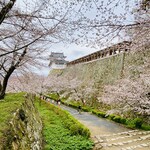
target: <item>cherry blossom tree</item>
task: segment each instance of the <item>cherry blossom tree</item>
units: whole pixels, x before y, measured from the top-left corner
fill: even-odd
[[[47,92],[49,93],[53,93],[58,94],[56,95],[60,98],[63,93],[66,92],[69,86],[69,83],[67,79],[65,78],[60,77],[56,76],[48,76],[46,80],[47,84],[46,83]]]
[[[150,48],[149,46],[150,44],[150,24],[149,26],[150,22],[150,1],[148,0],[141,0],[136,7],[136,8],[133,9],[134,18],[135,26],[128,27],[127,30],[127,35],[129,35],[130,39],[132,42],[132,50],[137,51],[137,50],[140,51],[145,49]]]
[[[116,84],[112,85],[109,85],[105,86],[104,93],[104,94],[102,97],[103,103],[106,103],[112,106],[112,110],[116,110],[115,109],[122,115],[126,114],[129,115],[129,114],[132,116],[142,116],[146,118],[149,116],[150,116],[150,95],[149,91],[150,89],[150,85],[149,78],[150,78],[149,74],[142,74],[140,78],[134,80],[124,79],[117,81]]]
[[[83,15],[77,15],[80,16],[76,18],[76,22],[74,22],[73,17],[73,12],[76,12],[73,7],[75,7],[73,3],[68,2],[63,3],[62,1],[57,2],[51,1],[45,2],[39,1],[38,3],[30,2],[31,8],[26,3],[26,11],[21,9],[15,8],[9,13],[1,25],[0,36],[1,51],[0,55],[1,59],[0,72],[1,79],[0,86],[0,99],[4,98],[7,85],[9,78],[16,69],[20,68],[21,71],[26,70],[32,66],[38,65],[38,60],[41,59],[41,55],[46,49],[48,44],[52,44],[67,40],[70,38],[73,33],[77,28],[79,22],[82,21],[81,16]]]
[[[69,81],[70,83],[70,88],[69,86],[70,92],[70,96],[69,98],[73,100],[75,100],[81,102],[83,106],[87,104],[88,102],[91,106],[93,101],[92,99],[98,100],[97,99],[98,94],[98,90],[99,89],[95,88],[94,83],[94,81],[89,81],[89,82],[85,84],[84,82],[79,80],[80,79],[75,78]]]
[[[39,65],[39,60],[47,48],[47,45],[52,45],[60,42],[69,43],[84,44],[98,48],[104,46],[103,43],[108,45],[113,41],[117,40],[116,37],[124,40],[125,36],[124,31],[129,28],[140,26],[141,30],[145,30],[145,25],[148,25],[149,20],[145,20],[139,23],[132,20],[128,22],[128,18],[132,18],[133,14],[130,13],[135,5],[135,3],[127,0],[123,1],[109,0],[105,1],[91,0],[86,1],[72,0],[74,1],[64,0],[52,1],[48,0],[40,1],[42,0],[34,1],[28,1],[24,4],[22,9],[14,5],[15,1],[11,0],[7,3],[9,6],[7,10],[1,15],[0,38],[0,94],[0,100],[4,97],[8,81],[11,75],[18,69],[22,71],[31,68],[37,64]],[[6,6],[3,7],[3,3],[0,3],[1,8],[0,12],[3,12],[3,8]],[[148,4],[142,1],[144,5],[146,4],[146,10],[149,3]],[[7,2],[6,0],[3,2]],[[131,15],[131,17],[127,16]],[[146,30],[146,32],[150,30]]]
[[[67,99],[78,101],[82,103],[84,105],[88,103],[92,103],[92,99],[95,99],[96,101],[96,95],[94,94],[98,94],[98,88],[97,90],[94,86],[94,82],[91,81],[87,84],[88,83],[84,84],[83,82],[76,78],[70,79],[65,76],[66,77],[56,77],[52,76],[54,77],[49,78],[49,85],[48,85],[51,92],[55,92],[60,97],[67,97]]]
[[[38,94],[46,93],[47,91],[46,85],[47,85],[46,77],[44,76],[39,75],[34,73],[26,73],[26,74],[19,76],[13,76],[10,78],[10,82],[8,83],[8,87],[7,92],[25,92],[29,93]]]

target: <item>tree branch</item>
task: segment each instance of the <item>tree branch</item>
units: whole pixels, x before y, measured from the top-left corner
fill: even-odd
[[[39,37],[35,39],[31,42],[19,48],[5,53],[0,55],[0,57],[2,57],[11,53],[16,52],[22,49],[27,47],[35,42],[40,39],[43,35],[39,36]]]
[[[150,21],[146,21],[148,22],[139,22],[131,24],[124,25],[122,24],[104,24],[94,25],[92,26],[92,25],[88,27],[95,27],[95,28],[98,27],[96,28],[101,27],[119,27],[123,28],[130,27],[143,25],[148,24],[150,23]]]
[[[14,66],[15,68],[19,66],[20,62],[22,61],[24,57],[27,52],[27,48],[26,46],[23,52]]]

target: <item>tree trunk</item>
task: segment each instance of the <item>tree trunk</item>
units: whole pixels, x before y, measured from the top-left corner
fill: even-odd
[[[8,82],[9,78],[15,69],[15,67],[13,66],[11,66],[7,73],[4,77],[1,87],[0,94],[0,99],[3,99],[5,97],[6,89]]]
[[[0,80],[0,92],[2,88],[1,82]]]
[[[82,104],[84,107],[85,105],[85,103],[84,99],[81,98]]]
[[[16,1],[17,0],[10,0],[8,4],[1,9],[0,14],[0,25],[2,23],[5,18],[5,16],[8,14],[6,13],[10,13],[9,12],[12,8]]]

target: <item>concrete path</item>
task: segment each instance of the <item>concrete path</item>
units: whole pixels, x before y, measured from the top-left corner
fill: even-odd
[[[66,110],[80,122],[85,125],[89,129],[91,133],[91,137],[95,144],[94,150],[138,150],[150,150],[150,131],[146,131],[134,130],[128,129],[121,125],[111,121],[101,118],[98,117],[92,114],[86,112],[82,112],[80,115],[77,110],[63,105],[60,105],[61,108],[65,110]]]
[[[107,134],[122,132],[130,130],[113,122],[102,118],[100,118],[92,114],[86,112],[82,112],[80,115],[77,110],[63,105],[59,106],[63,109],[68,111],[72,115],[79,121],[89,128],[91,132],[91,136]]]

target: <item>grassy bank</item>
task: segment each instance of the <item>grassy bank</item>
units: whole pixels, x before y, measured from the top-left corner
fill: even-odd
[[[6,94],[5,98],[2,100],[0,100],[0,141],[0,145],[2,145],[1,143],[4,143],[7,133],[8,125],[9,122],[12,117],[13,114],[17,108],[19,108],[24,100],[23,93],[17,93],[15,94]]]
[[[92,147],[93,144],[91,140],[89,140],[90,133],[88,129],[86,128],[76,120],[70,116],[70,114],[65,111],[64,111],[57,107],[43,101],[42,101],[40,105],[39,104],[38,100],[36,103],[36,107],[37,107],[40,114],[43,119],[44,129],[43,127],[44,145],[44,150],[88,150],[92,149],[93,145]]]

